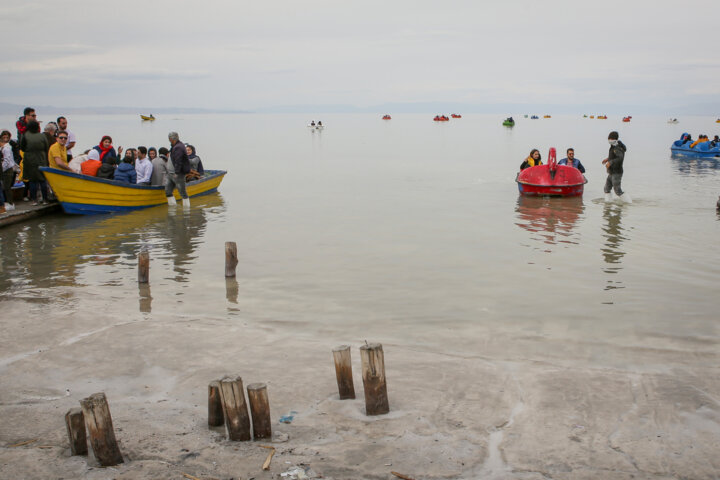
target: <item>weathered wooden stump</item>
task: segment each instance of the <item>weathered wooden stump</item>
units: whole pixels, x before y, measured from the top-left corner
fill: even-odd
[[[224,419],[221,396],[220,393],[220,381],[211,381],[208,387],[208,426],[214,427],[223,425]]]
[[[382,345],[378,343],[373,343],[364,345],[360,347],[363,382],[367,415],[377,415],[389,413],[389,405],[386,382],[384,362],[384,356]]]
[[[115,437],[111,416],[105,394],[101,393],[96,393],[80,401],[85,422],[94,454],[101,466],[112,466],[124,462]]]
[[[243,385],[241,377],[232,378],[226,377],[220,380],[220,390],[225,424],[229,440],[238,441],[246,441],[251,439],[250,428],[250,419],[248,413],[247,404],[245,400]]]
[[[65,420],[71,452],[72,455],[87,455],[88,451],[87,444],[87,439],[85,423],[83,412],[80,408],[72,408],[65,414]]]
[[[236,277],[236,267],[238,263],[237,252],[237,246],[235,242],[225,242],[225,277]]]
[[[333,354],[340,399],[356,399],[352,374],[351,353],[350,346],[342,345],[333,349]]]
[[[150,259],[148,251],[142,251],[138,256],[138,283],[144,284],[149,283],[149,275]]]
[[[153,298],[151,293],[151,289],[149,283],[139,283],[138,287],[139,295],[139,308],[140,312],[146,313],[150,313],[152,310],[152,302]]]
[[[255,383],[247,386],[248,400],[252,417],[253,431],[253,439],[261,439],[272,438],[271,421],[269,403],[266,384],[262,383]]]

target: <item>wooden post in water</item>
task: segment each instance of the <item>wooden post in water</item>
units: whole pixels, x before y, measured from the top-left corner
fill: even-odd
[[[229,440],[238,441],[245,441],[251,439],[250,430],[250,421],[241,377],[232,378],[228,377],[224,377],[220,382],[220,390],[225,424]]]
[[[221,396],[220,393],[220,381],[211,381],[208,387],[208,427],[214,427],[223,425],[224,419]]]
[[[71,452],[72,455],[87,455],[88,451],[87,446],[87,440],[84,416],[80,408],[72,408],[65,414],[65,420]]]
[[[115,437],[111,416],[105,394],[101,393],[96,393],[80,401],[85,422],[94,454],[101,466],[112,466],[124,462]]]
[[[225,242],[225,277],[236,277],[236,267],[238,263],[237,252],[237,246],[235,242]]]
[[[340,400],[347,399],[356,399],[352,374],[351,353],[350,346],[342,345],[333,349],[333,354]]]
[[[253,431],[253,437],[255,440],[272,438],[270,410],[266,384],[262,383],[255,383],[247,386],[248,400],[252,417]]]
[[[149,272],[150,262],[149,253],[146,251],[142,251],[138,256],[138,283],[144,284],[149,283]]]
[[[377,415],[389,413],[389,406],[386,382],[384,362],[384,356],[382,345],[378,343],[373,343],[364,345],[360,347],[363,382],[367,415]]]

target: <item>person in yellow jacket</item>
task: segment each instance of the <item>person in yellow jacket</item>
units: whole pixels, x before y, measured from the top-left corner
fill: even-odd
[[[693,143],[690,146],[690,148],[694,148],[696,146],[701,143],[708,142],[709,140],[709,138],[705,135],[699,135],[698,139]]]
[[[520,166],[520,170],[523,170],[527,168],[539,165],[542,165],[541,157],[540,152],[536,149],[532,149],[529,155]]]

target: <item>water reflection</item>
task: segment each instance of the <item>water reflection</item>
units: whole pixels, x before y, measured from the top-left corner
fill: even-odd
[[[603,228],[605,242],[604,246],[601,250],[606,264],[607,264],[603,271],[609,274],[617,274],[621,269],[622,259],[625,254],[622,247],[624,243],[628,238],[622,225],[622,221],[623,206],[606,202],[603,209],[603,216],[606,222]],[[608,280],[605,290],[624,288],[621,281],[617,280]]]
[[[720,158],[715,157],[707,158],[690,158],[682,156],[672,156],[672,164],[674,169],[680,174],[690,176],[699,176],[718,173],[717,172],[720,168]]]
[[[117,276],[117,267],[136,269],[138,252],[146,247],[151,253],[151,258],[171,261],[176,281],[187,281],[189,266],[194,260],[197,246],[202,243],[207,223],[207,215],[224,212],[225,207],[220,194],[211,194],[194,199],[192,209],[186,212],[180,209],[170,211],[164,206],[151,208],[126,214],[107,216],[74,216],[62,215],[47,217],[16,227],[6,227],[0,234],[0,263],[3,267],[0,273],[0,298],[23,289],[23,295],[34,295],[27,288],[43,289],[58,286],[82,286],[79,271],[89,265],[115,266],[107,285],[120,285],[127,275]],[[141,294],[141,308],[150,308],[151,297],[149,289]],[[39,295],[46,296],[48,292],[40,292]]]
[[[578,234],[573,231],[576,224],[583,217],[584,206],[582,197],[553,198],[524,196],[519,195],[516,210],[517,216],[516,225],[534,234],[531,238],[552,245],[559,243],[579,244]]]

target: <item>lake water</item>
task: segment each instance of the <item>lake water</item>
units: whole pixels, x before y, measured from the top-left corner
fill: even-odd
[[[473,342],[464,334],[502,324],[505,330],[557,337],[562,343],[598,338],[619,342],[664,344],[688,338],[718,340],[719,221],[714,207],[720,191],[718,160],[671,159],[669,145],[683,132],[715,134],[720,128],[711,117],[687,117],[676,125],[666,124],[666,118],[635,116],[631,123],[566,116],[531,121],[516,114],[516,127],[501,127],[502,115],[469,115],[444,123],[432,122],[432,115],[394,115],[392,121],[381,121],[381,115],[316,115],[327,127],[321,132],[306,128],[310,115],[159,115],[154,123],[141,123],[137,116],[74,116],[69,125],[79,138],[76,152],[96,144],[103,134],[113,135],[115,146],[167,146],[167,131],[178,130],[182,140],[194,144],[206,167],[229,171],[217,194],[196,199],[189,213],[163,206],[125,215],[80,217],[56,214],[0,230],[0,297],[5,315],[48,317],[75,312],[104,312],[136,318],[157,313],[288,322],[288,330],[321,333],[325,327],[369,334],[382,341],[385,325],[402,329],[405,341],[442,349],[443,341]],[[520,198],[514,180],[518,167],[531,148],[539,148],[545,160],[552,145],[562,152],[572,146],[587,169],[588,182],[582,199]],[[634,201],[629,206],[603,202],[604,167],[599,162],[608,155],[607,133],[617,129],[628,148],[622,185]],[[151,286],[139,289],[136,282],[136,255],[143,247],[151,250]],[[224,281],[224,242],[237,241],[239,256],[237,281]]]

